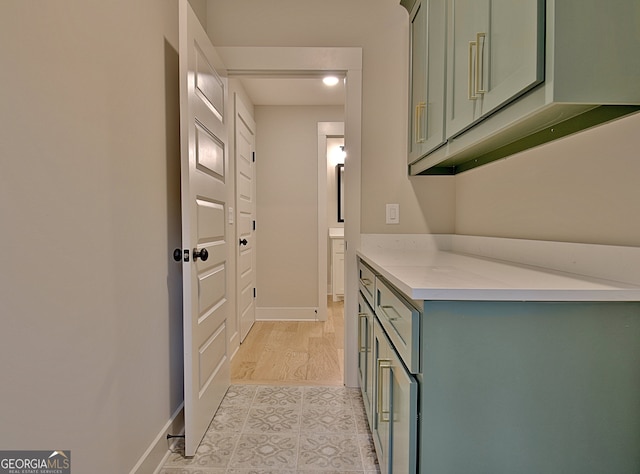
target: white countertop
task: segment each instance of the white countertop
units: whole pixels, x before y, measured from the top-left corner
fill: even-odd
[[[412,249],[402,248],[386,248],[382,246],[363,246],[358,252],[359,256],[404,294],[415,300],[469,300],[500,301],[640,301],[640,285],[566,272],[535,266],[429,248]]]
[[[344,229],[343,227],[340,227],[336,228],[329,228],[329,238],[334,239],[343,239],[344,237]]]

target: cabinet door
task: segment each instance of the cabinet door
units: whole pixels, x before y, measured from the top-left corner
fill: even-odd
[[[373,331],[372,327],[373,313],[371,309],[361,293],[358,293],[358,373],[361,391],[368,420],[370,427],[373,423],[372,396],[373,385],[372,362],[372,347]]]
[[[447,80],[448,85],[446,134],[449,139],[468,127],[476,121],[492,112],[543,81],[544,73],[544,0],[448,0],[449,29],[448,34],[448,61]]]
[[[481,115],[487,114],[525,92],[544,80],[544,20],[545,2],[540,0],[515,1],[511,0],[490,0],[489,26],[487,34],[489,39],[481,50],[480,73],[481,79],[477,89],[485,91],[481,94]],[[484,43],[481,36],[479,45]]]
[[[444,142],[445,64],[446,43],[445,32],[445,7],[444,0],[425,0],[417,2],[411,15],[411,53],[409,131],[408,157],[410,163],[415,161]]]
[[[391,347],[381,327],[376,318],[374,318],[373,341],[373,374],[374,378],[373,423],[371,429],[377,456],[382,474],[388,474],[390,471],[390,443],[391,439],[390,422],[390,406],[391,402],[390,391],[390,383]]]
[[[418,394],[417,383],[414,377],[409,374],[390,343],[378,321],[374,318],[373,342],[374,346],[375,374],[374,423],[372,431],[382,473],[417,473],[417,420]]]
[[[416,380],[405,369],[399,358],[392,352],[390,373],[391,423],[391,464],[390,473],[417,473],[417,422],[418,392]]]

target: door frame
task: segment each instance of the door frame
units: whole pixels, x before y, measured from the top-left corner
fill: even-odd
[[[344,122],[318,122],[318,259],[319,281],[318,296],[319,294],[318,309],[318,320],[323,321],[327,321],[327,290],[328,270],[327,266],[328,256],[328,234],[327,201],[328,197],[327,190],[328,185],[327,176],[327,139],[335,137],[344,137]]]
[[[292,76],[316,75],[324,73],[337,73],[346,77],[346,92],[344,126],[345,148],[348,153],[347,164],[345,168],[345,198],[345,279],[344,382],[347,387],[358,387],[357,366],[357,318],[351,316],[357,314],[357,275],[356,252],[360,246],[361,170],[362,86],[362,48],[351,47],[216,47],[226,66],[228,77],[249,76]],[[326,301],[326,287],[323,293]]]

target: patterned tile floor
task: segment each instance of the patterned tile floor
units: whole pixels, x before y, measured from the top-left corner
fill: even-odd
[[[259,474],[276,473],[280,474],[343,473],[378,473],[379,469],[368,425],[360,391],[344,387],[232,385],[225,396],[195,456],[191,458],[184,458],[184,444],[180,441],[158,474]]]

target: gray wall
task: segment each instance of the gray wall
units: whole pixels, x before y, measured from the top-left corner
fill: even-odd
[[[0,371],[3,381],[0,387],[0,446],[4,449],[71,449],[73,472],[128,473],[182,402],[182,349],[180,269],[169,257],[173,248],[180,246],[177,3],[173,0],[63,0],[59,1],[9,0],[0,2],[0,209],[2,257],[0,276]]]
[[[637,215],[640,210],[640,161],[637,154],[640,149],[640,113],[566,138],[456,176],[456,232],[462,234],[620,245],[640,246],[640,220]]]

